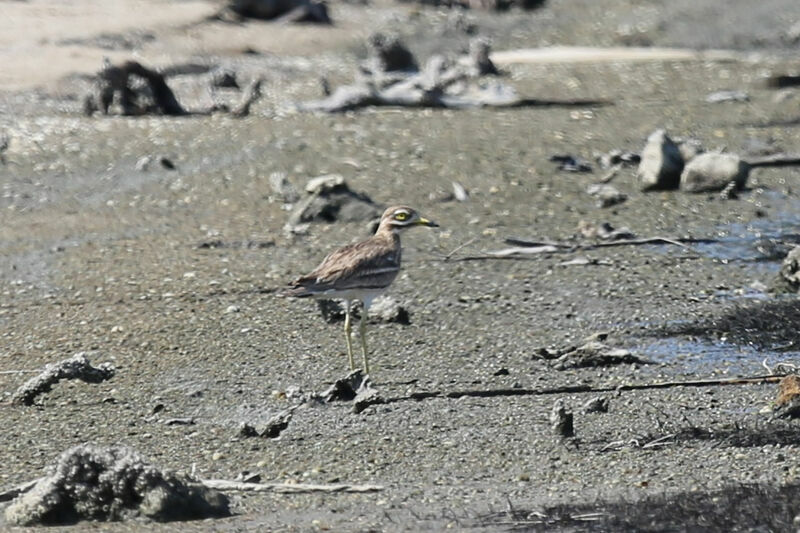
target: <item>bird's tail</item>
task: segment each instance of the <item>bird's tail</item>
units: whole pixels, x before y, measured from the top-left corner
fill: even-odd
[[[307,289],[309,288],[299,285],[294,285],[287,288],[281,290],[276,293],[277,296],[282,297],[301,298],[310,297],[314,294]]]

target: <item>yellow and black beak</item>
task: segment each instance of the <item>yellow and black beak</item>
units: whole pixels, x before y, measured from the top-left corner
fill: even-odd
[[[440,225],[433,221],[427,219],[423,217],[420,217],[417,222],[418,225],[422,225],[430,227],[440,227],[438,226]]]

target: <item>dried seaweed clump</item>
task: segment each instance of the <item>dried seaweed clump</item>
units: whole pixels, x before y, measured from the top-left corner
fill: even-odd
[[[85,352],[80,352],[69,358],[56,363],[47,364],[41,373],[27,381],[12,395],[10,403],[16,406],[33,405],[37,396],[49,392],[59,381],[71,379],[78,379],[88,383],[99,383],[112,378],[116,371],[112,363],[103,363],[96,367],[92,366]]]
[[[84,443],[63,452],[55,465],[51,466],[49,474],[39,480],[33,488],[12,502],[4,513],[8,523],[21,526],[71,524],[80,520],[117,521],[137,517],[144,517],[158,521],[185,520],[229,515],[229,501],[225,495],[185,476],[168,470],[161,470],[149,464],[135,451],[122,447],[101,447]]]

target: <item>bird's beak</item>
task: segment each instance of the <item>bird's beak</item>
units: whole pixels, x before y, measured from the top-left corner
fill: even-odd
[[[440,225],[433,221],[427,219],[423,217],[419,217],[421,218],[417,221],[419,225],[424,225],[430,227],[440,227],[438,226]]]

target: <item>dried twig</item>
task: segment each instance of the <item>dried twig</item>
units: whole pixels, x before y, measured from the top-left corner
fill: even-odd
[[[780,375],[797,374],[800,369],[800,366],[793,363],[785,362],[777,362],[774,366],[770,367],[767,363],[768,358],[765,358],[761,364],[767,371],[770,374]]]
[[[667,445],[670,444],[670,440],[677,436],[676,432],[671,434],[667,435],[655,439],[649,442],[642,445],[641,448],[644,449]]]
[[[450,252],[444,256],[443,261],[448,262],[453,255],[462,249],[470,245],[475,242],[479,238],[475,237],[461,244],[455,248]]]
[[[252,483],[224,480],[201,480],[202,483],[208,487],[223,491],[262,492],[289,493],[305,493],[316,492],[333,493],[337,492],[360,493],[381,491],[384,487],[379,485],[323,484],[287,483]]]

